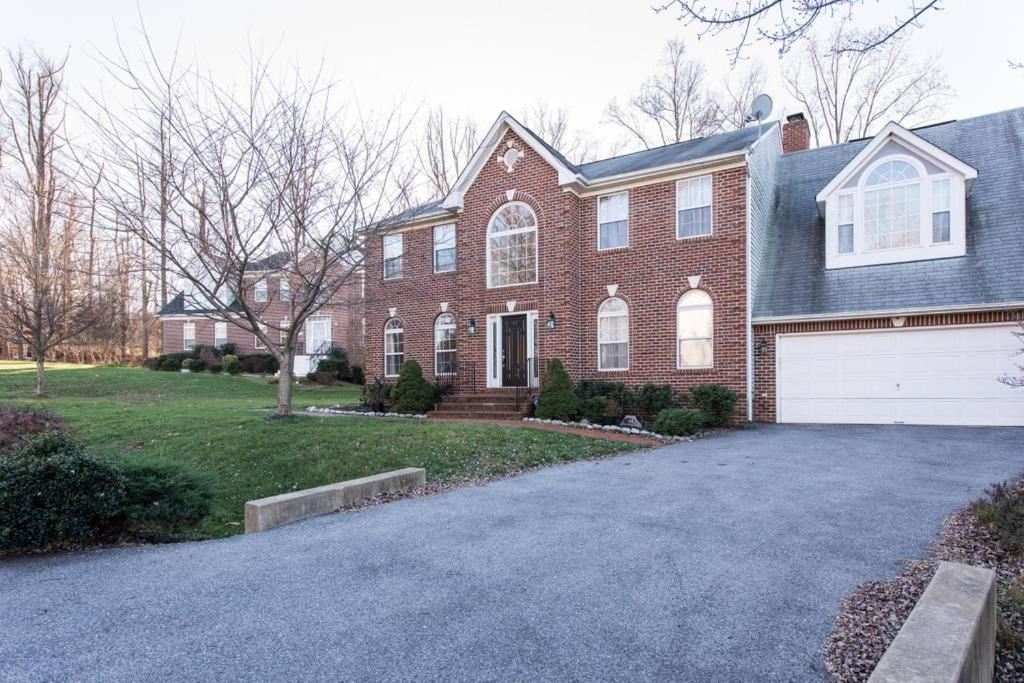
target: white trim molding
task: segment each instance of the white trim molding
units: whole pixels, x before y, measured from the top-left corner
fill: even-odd
[[[902,317],[911,317],[925,315],[934,315],[1024,309],[1024,301],[1012,301],[1001,303],[970,304],[934,307],[891,309],[815,314],[802,314],[779,316],[757,316],[752,319],[753,325],[764,325],[824,321],[834,321]]]

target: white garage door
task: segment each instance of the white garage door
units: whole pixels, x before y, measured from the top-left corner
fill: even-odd
[[[996,381],[1002,374],[1021,374],[1014,364],[1024,359],[1013,356],[1020,347],[1012,325],[1001,325],[778,336],[777,343],[777,393],[779,422],[846,423],[865,424],[1024,425],[1024,388],[1014,389]]]

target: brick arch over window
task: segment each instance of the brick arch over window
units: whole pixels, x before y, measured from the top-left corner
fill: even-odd
[[[714,331],[714,302],[708,290],[695,288],[686,291],[677,299],[676,314],[677,369],[706,368],[713,367]]]
[[[492,215],[500,208],[504,205],[513,202],[520,202],[529,206],[534,212],[537,217],[538,223],[545,224],[546,220],[541,207],[541,203],[531,194],[518,190],[514,190],[510,199],[508,193],[504,192],[494,197],[489,204],[487,210],[487,214]]]

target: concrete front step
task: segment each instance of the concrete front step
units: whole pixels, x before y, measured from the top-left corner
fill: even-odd
[[[446,408],[442,408],[428,413],[428,418],[445,419],[468,419],[491,420],[518,420],[524,418],[525,412],[519,412],[512,410],[465,410],[453,407]]]

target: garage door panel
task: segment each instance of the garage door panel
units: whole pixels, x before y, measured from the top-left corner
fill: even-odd
[[[999,376],[1016,373],[1018,341],[1010,325],[779,336],[777,347],[778,420],[784,422],[876,423],[995,425],[1024,425],[1024,389],[1014,389],[996,381]]]

